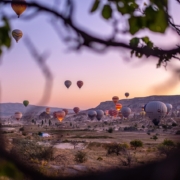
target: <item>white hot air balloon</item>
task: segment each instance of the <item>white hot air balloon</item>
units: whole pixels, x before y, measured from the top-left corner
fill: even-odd
[[[171,104],[167,103],[166,102],[167,110],[167,114],[171,111],[173,106]]]
[[[97,115],[97,117],[96,115],[97,120],[101,120],[104,115],[104,111],[102,110],[98,110],[96,111]]]
[[[152,121],[155,124],[153,125],[158,125],[162,118],[163,119],[167,113],[167,108],[165,104],[163,102],[159,101],[152,101],[148,103],[147,102],[145,109],[145,111],[147,115]]]
[[[128,118],[128,117],[131,113],[131,109],[128,107],[122,107],[121,111],[122,115],[126,118]]]
[[[88,117],[92,120],[97,116],[97,112],[93,110],[90,110],[88,113]]]

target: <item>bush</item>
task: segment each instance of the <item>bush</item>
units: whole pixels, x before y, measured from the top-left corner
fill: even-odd
[[[78,163],[83,163],[87,161],[87,154],[86,153],[82,151],[78,151],[75,155],[75,159],[74,160]]]
[[[112,133],[113,132],[113,128],[111,126],[107,131],[107,132]]]
[[[130,142],[130,144],[133,148],[134,146],[135,151],[138,147],[142,147],[143,146],[143,142],[139,140],[134,140]]]
[[[98,161],[102,161],[104,159],[102,157],[98,157],[97,159]]]
[[[157,135],[153,135],[150,139],[152,139],[156,141],[158,139]]]
[[[53,158],[53,153],[54,151],[52,146],[50,147],[46,147],[36,144],[38,143],[34,141],[20,140],[15,140],[14,139],[13,144],[14,145],[11,151],[11,153],[20,154],[20,158],[23,160],[29,160],[33,159],[44,160],[52,160]]]
[[[111,144],[106,145],[107,153],[107,155],[112,154],[116,154],[117,156],[121,154],[119,153],[123,151],[127,148],[126,147],[125,145],[115,143],[111,143]]]
[[[165,139],[162,144],[169,147],[173,147],[175,145],[173,141],[171,140]]]

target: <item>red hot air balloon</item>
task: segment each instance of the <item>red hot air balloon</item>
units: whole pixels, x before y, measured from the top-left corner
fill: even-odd
[[[76,114],[79,113],[80,110],[79,107],[74,107],[73,109]]]
[[[115,106],[117,111],[120,111],[122,107],[123,106],[119,103],[115,103],[117,104]]]
[[[82,82],[84,81],[77,81],[77,85],[80,89],[82,87],[84,83]]]
[[[112,115],[113,117],[117,117],[118,113],[118,111],[116,110],[112,110]]]
[[[53,113],[54,117],[58,119],[60,122],[64,119],[65,115],[65,112],[61,110],[62,111],[58,111]]]
[[[112,96],[112,100],[115,104],[119,101],[119,97],[118,96],[114,96],[113,98]]]
[[[63,109],[64,113],[65,111],[65,117],[68,113],[68,109]]]

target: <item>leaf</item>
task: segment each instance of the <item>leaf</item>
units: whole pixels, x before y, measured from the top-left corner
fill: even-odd
[[[106,6],[105,4],[102,10],[102,14],[103,18],[109,20],[107,19],[111,18],[112,14],[112,9],[110,5],[106,4]]]
[[[149,37],[145,36],[146,37],[141,38],[144,43],[145,41],[146,45],[149,41]]]
[[[96,11],[100,3],[100,1],[99,0],[95,0],[90,12],[92,13],[92,12]]]
[[[136,38],[132,38],[130,41],[130,45],[133,46],[137,47],[139,43],[139,38],[135,37]]]

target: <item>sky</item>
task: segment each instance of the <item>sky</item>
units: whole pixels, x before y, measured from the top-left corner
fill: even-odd
[[[11,49],[4,54],[0,66],[0,81],[2,90],[1,97],[1,102],[21,102],[27,98],[31,104],[36,105],[40,100],[44,90],[45,80],[42,73],[34,59],[25,45],[24,38],[29,37],[39,52],[40,54],[46,51],[51,55],[47,58],[46,62],[53,75],[53,86],[51,96],[49,101],[42,105],[54,107],[61,107],[71,109],[77,105],[81,109],[86,109],[96,107],[101,102],[111,100],[113,96],[117,96],[121,99],[125,99],[124,92],[130,92],[129,98],[149,96],[152,95],[178,95],[180,86],[178,82],[171,90],[163,89],[155,91],[153,88],[163,83],[172,76],[171,67],[156,69],[157,60],[151,57],[147,59],[145,58],[140,60],[136,58],[130,58],[130,53],[124,49],[110,49],[103,53],[99,54],[85,48],[79,52],[73,51],[67,51],[68,45],[61,41],[59,36],[50,23],[51,17],[44,12],[29,20],[23,20],[23,16],[29,14],[33,10],[27,9],[20,18],[14,19],[11,22],[12,29],[19,29],[23,31],[23,38],[17,43],[13,40]],[[98,12],[90,15],[89,10],[92,4],[92,0],[74,0],[76,4],[75,14],[74,18],[78,25],[91,32],[102,37],[106,37],[111,33],[112,29],[108,21],[103,20]],[[150,33],[147,29],[136,34],[139,37],[149,35],[155,44],[165,48],[174,44],[178,44],[179,38],[172,30],[168,29],[164,35]],[[177,2],[171,0],[170,5],[170,10],[174,16],[179,17],[180,14],[177,6]],[[64,85],[64,80],[72,80],[72,85],[68,90]],[[75,83],[80,79],[85,83],[80,90]],[[7,13],[15,15],[9,4],[4,10]],[[130,37],[119,36],[119,39],[126,41]],[[174,18],[176,23],[180,23],[179,18]],[[179,66],[177,61],[171,65]],[[44,2],[44,0],[37,0],[37,2]]]

